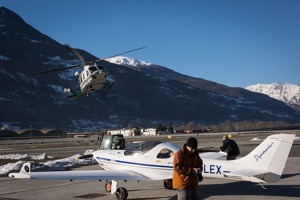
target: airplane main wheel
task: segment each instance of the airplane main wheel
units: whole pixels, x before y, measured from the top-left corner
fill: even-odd
[[[119,200],[126,200],[128,196],[128,193],[126,189],[122,187],[121,187],[117,189],[116,192],[116,198]]]
[[[169,180],[164,180],[164,187],[167,189],[173,189],[172,184],[172,179],[167,179]]]
[[[111,182],[107,182],[105,185],[105,188],[106,192],[111,192]]]

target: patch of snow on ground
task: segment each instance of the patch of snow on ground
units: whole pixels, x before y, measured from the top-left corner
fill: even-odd
[[[44,163],[40,163],[34,162],[32,163],[32,167],[33,171],[36,169],[42,169],[46,168],[54,171],[61,170],[66,170],[66,169],[75,167],[85,165],[93,164],[94,160],[90,159],[78,159],[79,156],[91,154],[94,150],[88,150],[83,153],[77,154],[70,157],[56,160],[48,161]],[[50,156],[47,156],[47,153],[43,153],[45,154],[34,156],[26,154],[22,155],[20,154],[16,154],[0,155],[0,159],[7,159],[16,160],[23,159],[40,160],[44,160],[48,158],[54,158]],[[18,172],[21,168],[21,167],[26,162],[21,160],[14,163],[9,163],[5,165],[0,166],[0,176],[7,176],[9,173],[14,172]]]
[[[5,159],[16,160],[25,159],[40,160],[44,160],[48,158],[54,158],[51,156],[47,156],[47,153],[43,153],[43,154],[35,156],[34,155],[26,154],[14,154],[0,155],[0,159]]]

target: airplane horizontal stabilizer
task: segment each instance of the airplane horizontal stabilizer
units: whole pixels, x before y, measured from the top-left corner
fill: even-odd
[[[258,177],[260,177],[268,173],[266,170],[256,169],[240,169],[242,170],[237,170],[229,172],[224,172],[224,177],[229,178],[235,179],[236,180],[240,179],[241,180],[255,182],[263,183],[267,182]]]

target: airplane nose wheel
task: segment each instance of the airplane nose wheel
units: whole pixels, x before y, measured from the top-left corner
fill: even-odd
[[[173,189],[172,183],[172,179],[167,179],[169,180],[164,180],[164,187],[167,189]]]
[[[128,196],[128,193],[126,189],[122,187],[121,187],[117,189],[116,192],[116,198],[119,200],[126,200]]]

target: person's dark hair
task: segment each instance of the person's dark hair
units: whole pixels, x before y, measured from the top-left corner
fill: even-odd
[[[186,145],[187,146],[193,148],[197,148],[198,144],[197,139],[193,137],[191,137],[187,140]]]

